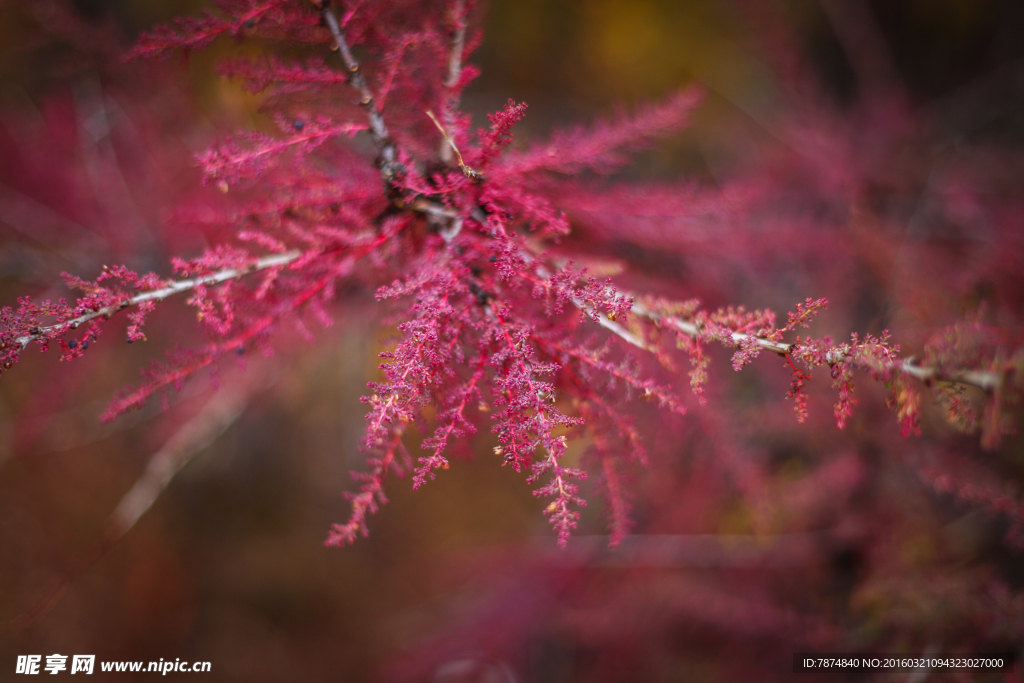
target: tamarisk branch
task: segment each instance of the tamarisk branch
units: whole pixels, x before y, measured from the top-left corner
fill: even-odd
[[[879,371],[895,371],[900,372],[926,383],[937,380],[954,382],[979,388],[987,392],[995,392],[1003,382],[1003,375],[998,373],[968,369],[952,371],[944,371],[938,368],[917,365],[912,358],[891,360],[886,366],[872,366],[864,368]],[[692,338],[698,338],[702,333],[702,326],[697,323],[672,316],[663,316],[642,303],[635,301],[631,310],[638,316],[670,327]],[[795,354],[800,348],[799,344],[776,341],[742,332],[731,332],[730,339],[737,349],[747,343],[754,343],[761,349],[785,356]],[[641,340],[634,341],[635,337],[614,322],[605,319],[601,324],[610,329],[617,328],[616,333],[627,341],[642,348],[646,346]],[[826,361],[830,364],[840,364],[849,358],[849,354],[837,349],[827,355]]]
[[[329,0],[319,0],[318,4],[325,23],[330,31],[340,55],[349,73],[349,83],[360,95],[360,103],[366,111],[370,124],[372,136],[381,153],[378,163],[386,181],[391,182],[398,171],[397,149],[391,137],[380,111],[375,102],[374,95],[360,70],[359,62],[352,53],[338,20],[330,6]]]
[[[105,306],[58,324],[36,328],[35,332],[16,338],[15,342],[22,350],[34,341],[51,338],[63,334],[69,329],[77,329],[80,325],[99,318],[109,319],[114,313],[149,302],[158,302],[174,295],[192,290],[200,286],[215,285],[271,268],[285,266],[295,261],[303,254],[299,251],[294,250],[281,254],[277,254],[260,258],[245,268],[227,268],[207,276],[174,281],[161,288],[139,294],[114,305]]]
[[[642,450],[634,419],[646,419],[631,399],[656,400],[660,408],[681,415],[686,408],[664,376],[677,374],[676,351],[690,357],[689,384],[702,405],[711,343],[733,349],[732,366],[738,371],[764,351],[784,357],[799,421],[806,418],[811,369],[828,368],[839,396],[835,423],[842,429],[855,406],[853,377],[863,374],[886,387],[904,434],[919,432],[920,381],[950,405],[949,414],[974,430],[978,396],[965,385],[985,391],[983,446],[1013,429],[1005,407],[1017,400],[1024,355],[1009,332],[967,344],[950,333],[946,345],[926,344],[922,363],[903,356],[886,332],[834,342],[829,337],[783,340],[827,307],[826,299],[806,300],[782,323],[771,310],[748,311],[740,305],[704,311],[697,302],[657,298],[659,285],[643,286],[652,296],[634,297],[572,263],[629,244],[662,251],[670,258],[703,258],[707,248],[724,261],[764,259],[763,251],[830,249],[844,258],[853,251],[841,226],[821,225],[811,232],[758,241],[756,231],[789,222],[771,173],[733,192],[653,184],[624,187],[611,175],[627,163],[628,153],[649,148],[688,126],[702,93],[694,86],[604,122],[555,133],[546,141],[511,148],[514,131],[528,105],[511,99],[477,132],[459,105],[463,91],[478,71],[466,62],[477,41],[467,33],[473,0],[418,4],[362,3],[301,2],[244,0],[142,37],[136,57],[199,49],[219,35],[261,39],[260,50],[281,40],[324,53],[304,60],[290,49],[263,59],[240,58],[223,71],[254,93],[270,90],[279,135],[245,130],[198,157],[206,181],[259,198],[214,220],[238,241],[254,243],[271,256],[256,259],[232,241],[212,247],[191,262],[175,261],[181,280],[170,282],[117,267],[90,282],[67,276],[68,283],[85,294],[74,304],[22,300],[19,310],[3,309],[3,369],[30,343],[60,343],[63,360],[77,359],[101,331],[97,320],[131,307],[128,341],[145,338],[140,329],[156,302],[185,291],[211,344],[168,354],[169,362],[144,372],[145,383],[116,399],[105,417],[114,417],[234,353],[262,345],[286,316],[310,339],[305,312],[329,326],[337,285],[365,288],[395,315],[397,342],[380,353],[385,381],[371,384],[364,450],[369,473],[357,476],[362,490],[352,498],[351,522],[332,531],[330,543],[347,543],[367,531],[367,517],[383,499],[387,473],[413,470],[417,487],[447,468],[449,451],[486,423],[498,438],[497,456],[537,484],[561,543],[565,543],[584,502],[571,481],[587,473],[561,461],[590,439],[600,454],[593,470],[604,471],[617,535],[627,526],[619,463]],[[439,423],[418,468],[405,450],[406,425]],[[736,296],[702,278],[690,289],[727,302]],[[349,141],[363,130],[369,131],[370,151]],[[264,270],[257,286],[231,281]],[[339,53],[340,65],[327,65],[327,47]],[[372,254],[368,268],[355,272],[354,262]],[[75,339],[65,338],[69,330],[93,323]],[[836,205],[824,215],[849,214]],[[443,141],[424,124],[432,119]],[[840,202],[859,192],[843,190]],[[865,166],[850,158],[849,170]]]

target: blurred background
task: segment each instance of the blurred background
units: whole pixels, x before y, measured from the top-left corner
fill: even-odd
[[[274,356],[244,357],[109,425],[97,420],[111,396],[168,347],[200,343],[184,306],[169,303],[149,322],[147,343],[128,346],[110,333],[73,364],[31,352],[0,379],[0,667],[9,679],[18,654],[95,654],[99,660],[201,660],[213,662],[209,681],[378,680],[409,681],[680,681],[789,680],[794,651],[1019,651],[1024,633],[1020,438],[1010,435],[989,451],[945,424],[943,407],[922,406],[923,436],[902,440],[883,388],[863,380],[853,423],[836,430],[827,377],[813,380],[810,421],[798,426],[787,401],[788,374],[772,357],[734,375],[724,349],[712,352],[707,404],[671,425],[654,411],[637,418],[652,451],[651,468],[630,473],[635,534],[609,552],[601,493],[591,490],[577,537],[561,552],[528,485],[494,460],[491,434],[478,434],[467,457],[416,493],[407,480],[391,480],[389,504],[370,521],[371,536],[344,550],[323,548],[328,527],[348,517],[349,470],[362,469],[363,392],[392,333],[371,291],[341,291],[335,324],[309,345],[282,329]],[[510,98],[530,104],[516,144],[701,84],[707,93],[691,129],[640,155],[616,180],[672,188],[693,205],[714,199],[715,211],[690,210],[684,222],[619,205],[594,216],[580,208],[575,246],[625,263],[622,280],[635,289],[785,311],[808,296],[833,302],[814,334],[893,331],[905,352],[921,355],[930,336],[955,321],[980,316],[998,334],[978,355],[1021,344],[1024,5],[1013,0],[864,2],[816,0],[759,3],[748,0],[492,0],[475,13],[485,39],[472,61],[483,69],[464,104],[480,123]],[[192,156],[234,130],[268,127],[257,96],[216,77],[214,63],[239,48],[226,39],[204,52],[154,65],[121,60],[139,31],[207,6],[201,2],[80,1],[0,4],[0,304],[69,296],[61,272],[89,278],[115,262],[169,276],[169,257],[195,255],[229,229],[176,219],[175,206],[215,206],[218,194],[202,187]],[[147,512],[124,533],[109,518],[154,459],[186,463]],[[1022,680],[1014,673],[969,680]],[[962,680],[934,671],[926,680]]]

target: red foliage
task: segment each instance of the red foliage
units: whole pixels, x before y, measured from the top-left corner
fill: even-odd
[[[464,65],[477,41],[466,37],[472,3],[354,3],[224,0],[217,10],[146,33],[130,56],[147,58],[202,49],[219,36],[286,42],[290,50],[322,55],[227,61],[220,69],[252,92],[266,92],[278,133],[241,132],[196,157],[205,179],[229,195],[221,207],[183,206],[179,219],[238,227],[233,235],[194,258],[173,260],[175,280],[112,266],[90,281],[66,274],[66,284],[82,293],[74,302],[24,300],[0,313],[0,354],[6,372],[30,345],[60,348],[62,361],[80,361],[114,314],[127,311],[127,343],[145,340],[144,326],[165,298],[184,292],[209,342],[199,348],[175,351],[111,404],[104,419],[112,419],[231,354],[269,345],[278,326],[310,314],[327,324],[338,289],[352,285],[369,290],[398,317],[398,341],[380,356],[383,379],[368,386],[364,449],[367,462],[347,521],[333,526],[326,543],[343,546],[368,533],[370,515],[384,503],[387,477],[409,473],[417,490],[447,470],[453,446],[483,429],[497,435],[496,462],[525,473],[563,547],[581,522],[582,482],[591,475],[608,500],[612,546],[631,538],[630,470],[647,463],[653,419],[643,402],[655,402],[672,433],[702,430],[716,447],[715,467],[741,491],[757,524],[770,524],[766,465],[746,457],[737,428],[722,416],[727,398],[709,381],[719,345],[729,350],[735,372],[778,354],[786,374],[798,421],[812,423],[816,375],[829,372],[837,397],[832,414],[839,430],[855,421],[854,405],[878,400],[853,393],[860,382],[880,385],[905,439],[932,430],[925,444],[954,439],[923,417],[934,400],[941,401],[956,428],[979,433],[982,449],[995,449],[1012,430],[1024,380],[1019,290],[1004,292],[960,319],[943,312],[927,319],[929,333],[843,330],[841,340],[814,331],[833,294],[850,307],[852,270],[839,255],[849,252],[868,262],[899,251],[901,236],[874,207],[880,195],[905,196],[924,181],[911,152],[892,151],[922,145],[912,110],[896,97],[879,97],[848,118],[806,104],[777,130],[794,150],[770,153],[721,186],[621,183],[612,177],[631,157],[684,127],[702,98],[695,87],[595,125],[554,133],[548,141],[514,148],[515,127],[528,113],[526,104],[510,101],[475,134],[459,100],[476,71]],[[934,181],[932,218],[961,225],[982,214],[993,237],[972,255],[1000,288],[1012,288],[1020,261],[1019,196],[984,197],[985,169],[966,168]],[[1010,544],[1021,544],[1024,502],[992,483],[993,473],[952,446],[905,459],[933,490],[1006,517]],[[829,642],[830,629],[811,616],[792,622],[759,590],[739,597],[723,588],[699,600],[679,596],[676,612],[698,615],[723,630],[744,621],[751,637],[770,640],[779,628],[815,633],[807,642]],[[782,324],[772,308],[751,310],[723,299],[732,267],[755,280],[761,267],[782,262],[818,277],[786,291],[797,302]],[[775,512],[797,518],[838,514],[815,486],[853,498],[867,465],[845,455],[816,468]],[[699,269],[688,282],[617,259],[624,245]],[[907,282],[898,295],[910,299],[932,296],[928,287]],[[403,441],[416,426],[424,455],[411,457]],[[941,269],[949,255],[925,249],[919,257]],[[665,514],[687,514],[686,502],[671,501]],[[673,388],[688,381],[698,407]],[[973,284],[946,282],[956,298]],[[676,428],[683,413],[697,426]],[[712,305],[685,298],[699,291]],[[610,636],[591,623],[597,641]],[[904,355],[896,339],[921,357]],[[770,424],[771,408],[756,420]]]
[[[616,120],[553,135],[550,142],[504,153],[527,106],[510,102],[472,142],[468,119],[456,110],[466,79],[459,75],[468,52],[464,38],[467,8],[460,2],[439,23],[428,5],[413,4],[365,16],[356,8],[336,20],[332,8],[277,1],[221,3],[220,12],[146,33],[131,56],[149,57],[202,48],[217,36],[280,38],[320,45],[331,39],[349,77],[320,61],[294,62],[283,59],[228,63],[225,74],[243,78],[250,88],[288,94],[354,87],[363,111],[342,108],[337,119],[301,113],[275,114],[281,134],[243,133],[198,156],[206,180],[267,194],[240,212],[252,222],[236,235],[259,249],[218,245],[199,258],[173,264],[183,280],[166,280],[116,267],[91,282],[67,275],[68,284],[85,293],[75,304],[25,301],[3,313],[4,366],[9,370],[27,344],[60,345],[64,360],[79,358],[101,331],[100,321],[131,307],[128,341],[146,338],[141,329],[156,302],[185,290],[212,342],[207,348],[182,354],[149,372],[147,382],[112,403],[107,418],[139,405],[155,391],[174,385],[253,339],[263,339],[279,320],[314,304],[321,310],[342,280],[367,267],[364,277],[381,278],[397,272],[400,279],[378,291],[378,299],[408,302],[409,320],[397,327],[404,337],[382,366],[388,381],[373,385],[365,448],[375,470],[354,503],[353,519],[333,531],[329,543],[347,542],[365,530],[365,511],[374,509],[366,494],[383,501],[383,483],[406,425],[421,420],[424,406],[436,406],[438,423],[413,478],[417,488],[446,467],[449,442],[475,432],[477,404],[489,403],[504,463],[529,470],[538,495],[554,499],[546,509],[564,545],[584,503],[571,479],[586,476],[583,470],[562,464],[568,438],[590,413],[613,428],[617,438],[632,441],[628,417],[606,401],[608,392],[657,399],[664,409],[683,413],[681,401],[623,348],[633,345],[670,364],[660,339],[669,330],[692,360],[691,385],[701,400],[708,359],[702,347],[712,342],[736,349],[731,366],[739,371],[768,349],[783,356],[793,375],[791,391],[801,423],[808,416],[807,384],[815,367],[829,366],[840,396],[834,412],[840,428],[851,418],[855,371],[887,384],[904,435],[919,432],[920,392],[914,380],[941,381],[954,420],[970,428],[972,411],[947,386],[975,385],[990,391],[1014,390],[1024,354],[1015,346],[995,357],[965,352],[958,338],[929,346],[927,366],[901,359],[885,333],[836,345],[828,337],[783,339],[827,307],[824,299],[799,303],[780,329],[772,311],[728,307],[712,311],[662,300],[640,304],[574,266],[557,239],[570,231],[562,209],[592,202],[593,183],[544,185],[549,174],[582,177],[587,170],[605,174],[627,162],[623,152],[644,147],[683,126],[700,97],[693,89]],[[376,159],[339,154],[343,140],[368,129],[378,148]],[[695,203],[670,204],[662,190],[648,189],[639,204],[686,217]],[[346,192],[347,178],[365,178],[367,164],[382,170],[376,201],[362,183]],[[382,57],[364,78],[350,48],[361,43]],[[411,139],[433,138],[443,160],[455,152],[460,167],[447,165]],[[623,526],[621,489],[611,473],[612,516]],[[984,440],[994,444],[1003,428],[995,406]],[[385,124],[389,109],[400,107],[407,130]],[[598,347],[586,341],[600,325],[614,335]],[[432,134],[426,120],[432,107],[444,113]],[[417,69],[400,67],[410,51],[419,54]],[[600,456],[606,472],[614,472],[608,449]],[[333,157],[343,164],[325,174],[323,163]],[[410,33],[410,24],[425,24],[432,29]],[[448,78],[424,82],[424,72]]]

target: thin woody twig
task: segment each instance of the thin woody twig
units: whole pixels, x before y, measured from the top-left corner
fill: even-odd
[[[374,141],[381,151],[381,155],[378,164],[386,180],[390,182],[398,171],[397,148],[388,131],[383,116],[376,103],[373,94],[361,72],[359,62],[352,53],[345,37],[344,32],[328,2],[322,2],[320,9],[344,63],[350,74],[350,83],[360,95],[360,102],[366,111]],[[456,6],[456,36],[453,42],[453,53],[449,66],[449,77],[447,82],[449,89],[457,82],[461,67],[461,54],[464,43],[465,19],[461,16],[465,9],[461,0]],[[467,177],[477,180],[481,179],[481,174],[465,164],[455,144],[432,112],[427,111],[428,115],[442,133],[445,139],[457,156],[461,170]]]
[[[221,283],[269,268],[287,265],[300,257],[302,252],[294,250],[280,254],[276,254],[258,259],[245,268],[228,268],[207,276],[175,281],[162,288],[141,293],[115,306],[106,306],[74,318],[63,323],[39,328],[39,332],[19,337],[14,341],[23,349],[32,342],[48,337],[50,333],[61,333],[68,328],[75,329],[82,324],[101,317],[108,317],[119,311],[151,301],[161,301],[173,295],[191,290],[198,286],[212,285]]]
[[[916,365],[911,358],[900,360],[895,360],[886,368],[875,368],[896,370],[924,382],[939,380],[974,386],[988,392],[995,392],[1002,385],[1002,377],[999,373],[965,369],[953,371],[946,371],[933,367]],[[631,312],[641,317],[667,325],[691,337],[698,337],[701,329],[697,324],[671,316],[662,316],[639,302],[635,302]],[[797,344],[778,342],[735,331],[731,336],[732,342],[738,346],[752,338],[762,349],[787,356],[796,350]],[[833,357],[832,363],[842,362],[846,357]],[[645,344],[640,348],[646,348]]]
[[[478,180],[482,179],[482,175],[470,167],[465,164],[463,158],[456,145],[442,125],[431,111],[427,109],[426,114],[430,118],[441,133],[447,143],[454,152],[457,158],[458,163],[464,175],[470,178]]]
[[[467,24],[465,14],[465,0],[456,0],[453,6],[452,14],[455,27],[452,40],[448,74],[444,82],[445,86],[450,89],[456,86],[461,76],[462,66],[462,57],[465,47],[465,35]]]
[[[645,350],[649,351],[653,350],[651,346],[639,337],[626,329],[619,323],[608,318],[606,315],[598,313],[597,319],[597,323],[632,345]],[[583,302],[574,297],[573,304],[590,316],[594,313],[585,306]]]
[[[465,47],[465,34],[467,24],[465,14],[465,0],[456,0],[452,8],[452,19],[455,25],[451,43],[448,71],[444,84],[448,91],[448,101],[442,114],[448,127],[452,127],[455,110],[458,106],[458,92],[455,88],[461,78],[462,68],[462,57]],[[453,146],[442,145],[440,151],[440,158],[446,163],[451,163]]]
[[[331,33],[339,53],[349,73],[349,81],[360,97],[360,103],[367,112],[372,136],[376,145],[380,150],[380,158],[378,164],[386,180],[390,182],[398,172],[397,148],[389,133],[382,115],[375,101],[373,94],[360,70],[359,62],[352,53],[341,27],[328,1],[322,0],[318,3],[324,20]]]
[[[653,311],[633,297],[635,301],[631,311],[638,316],[665,324],[691,337],[697,337],[700,333],[701,329],[697,324],[671,316],[663,316]],[[731,336],[731,341],[738,346],[749,339],[755,339],[758,345],[765,350],[784,355],[793,351],[795,345],[765,339],[744,333],[734,332]]]

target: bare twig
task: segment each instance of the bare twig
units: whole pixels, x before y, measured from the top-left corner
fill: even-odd
[[[895,370],[924,382],[937,381],[948,381],[976,387],[988,392],[997,392],[1002,385],[1003,379],[1001,374],[993,372],[965,369],[946,371],[933,367],[917,365],[911,357],[903,360],[896,359],[887,367],[863,368],[878,370]],[[673,316],[663,315],[653,310],[626,292],[618,292],[633,299],[632,313],[647,320],[670,327],[692,338],[697,338],[701,333],[701,327],[696,323]],[[789,355],[798,349],[796,344],[780,342],[740,332],[732,332],[730,339],[737,348],[741,348],[746,341],[753,340],[761,349],[782,355]],[[615,334],[633,346],[649,351],[653,350],[650,344],[600,312],[596,312],[598,324]],[[574,305],[589,316],[594,316],[595,312],[578,299],[573,298]],[[545,266],[537,266],[537,274],[546,279],[552,274]],[[846,356],[834,354],[830,361],[835,364],[845,360]],[[524,252],[522,256],[528,263],[537,261],[532,255]]]
[[[925,382],[939,380],[974,386],[988,392],[995,392],[1002,384],[1002,377],[999,373],[964,369],[953,371],[944,371],[938,368],[916,365],[911,358],[900,360],[895,360],[886,368],[872,368],[878,370],[892,369]],[[641,317],[666,325],[694,338],[700,335],[700,328],[697,324],[671,316],[663,316],[653,311],[640,302],[635,302],[631,312]],[[753,339],[762,349],[786,356],[796,350],[796,344],[778,342],[739,332],[733,332],[730,339],[738,347],[744,342]],[[844,361],[846,356],[832,358],[832,362],[837,363]],[[647,344],[636,344],[642,348],[647,348]]]
[[[188,291],[198,286],[217,284],[269,268],[287,265],[300,257],[302,252],[295,250],[280,254],[276,254],[258,259],[245,268],[228,268],[207,276],[175,281],[162,288],[141,293],[115,306],[107,306],[87,313],[62,323],[45,327],[40,327],[38,332],[17,338],[15,342],[23,349],[31,342],[47,337],[51,332],[59,332],[69,327],[73,329],[96,318],[108,317],[119,311],[150,301],[161,301],[173,295]]]
[[[449,89],[454,88],[461,77],[462,65],[462,57],[465,47],[465,33],[467,25],[465,14],[466,10],[465,0],[456,0],[452,9],[452,16],[455,27],[452,40],[448,74],[444,84]]]
[[[449,97],[442,115],[445,120],[445,124],[450,128],[454,121],[454,112],[458,106],[458,96],[455,88],[461,78],[462,66],[462,57],[465,47],[465,35],[467,23],[465,15],[466,9],[464,0],[456,0],[452,7],[452,20],[455,26],[451,43],[448,73],[444,83],[448,91]],[[446,163],[450,163],[454,146],[453,142],[450,147],[442,145],[440,149],[440,158]],[[458,154],[457,148],[454,153]]]
[[[628,343],[639,348],[650,351],[653,350],[644,340],[629,331],[620,324],[608,318],[606,315],[598,313],[597,318],[597,323],[606,329],[617,335]],[[593,311],[588,308],[580,299],[574,298],[572,303],[589,316],[593,316]]]
[[[360,103],[366,111],[374,141],[380,150],[380,157],[378,164],[385,178],[389,182],[394,178],[398,170],[397,148],[389,133],[381,113],[375,101],[373,94],[360,70],[359,62],[352,53],[341,27],[328,1],[324,0],[320,4],[321,13],[333,37],[339,53],[349,73],[349,81],[360,97]]]
[[[691,337],[697,337],[700,333],[701,329],[697,324],[671,316],[663,316],[652,310],[634,298],[634,304],[631,310],[636,315],[671,327]],[[788,354],[794,349],[794,345],[769,340],[739,332],[734,332],[731,336],[731,341],[738,346],[749,339],[753,338],[761,348],[779,354]]]
[[[456,145],[442,125],[431,111],[427,109],[426,114],[430,118],[441,133],[447,143],[455,154],[460,168],[465,176],[477,180],[482,180],[482,175],[472,168],[465,164],[463,158]]]

